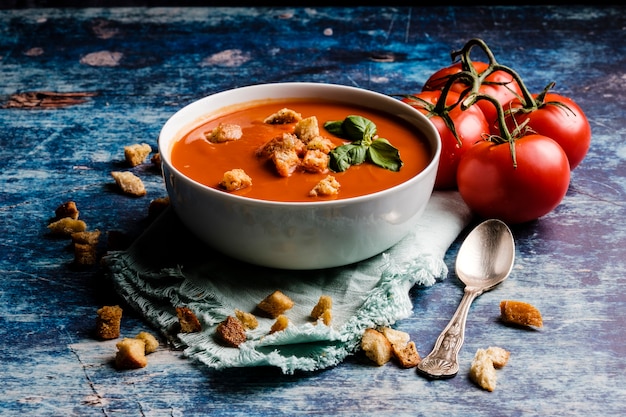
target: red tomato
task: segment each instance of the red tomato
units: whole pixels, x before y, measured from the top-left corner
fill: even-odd
[[[432,112],[441,97],[442,90],[422,92],[413,96],[423,99],[426,103],[409,98],[404,98],[403,101],[409,104],[428,117],[440,134],[442,143],[442,150],[435,185],[435,189],[441,190],[446,189],[456,189],[457,183],[456,171],[461,158],[473,144],[483,139],[482,135],[489,132],[489,125],[480,108],[473,106],[464,111],[458,105],[444,112],[446,116]],[[459,101],[459,94],[449,91],[446,97],[446,106],[452,106]],[[453,125],[459,141],[443,118],[447,116]]]
[[[570,180],[570,170],[566,154],[554,140],[542,135],[530,134],[514,141],[517,167],[513,161],[509,142],[499,144],[485,140],[475,145],[465,154],[458,167],[457,177],[459,193],[468,206],[476,213],[484,218],[497,218],[509,224],[524,223],[538,218],[548,213],[560,204],[567,191]]]
[[[514,118],[518,125],[528,120],[527,126],[535,133],[549,137],[556,141],[567,154],[571,170],[577,167],[584,158],[589,150],[591,138],[591,129],[587,118],[580,107],[571,99],[555,93],[547,93],[544,99],[536,103],[536,106],[528,111],[520,111],[514,112]],[[522,108],[523,106],[519,99],[514,99],[505,106],[505,110]],[[516,125],[510,115],[507,119],[507,125],[511,131]],[[532,97],[537,98],[537,93]]]
[[[521,91],[520,87],[510,74],[504,71],[496,71],[486,77],[479,88],[479,92],[491,96],[503,105],[507,103],[521,95]],[[441,69],[436,72],[428,79],[423,87],[423,91],[430,91],[443,89],[449,77],[462,71],[462,63],[459,62],[447,67]],[[493,104],[486,100],[477,101],[475,105],[480,107],[489,123],[493,123],[497,117],[497,111]],[[452,85],[451,90],[460,94],[470,86],[460,81]],[[484,62],[477,61],[472,63],[474,67],[479,74],[485,71],[490,65]]]

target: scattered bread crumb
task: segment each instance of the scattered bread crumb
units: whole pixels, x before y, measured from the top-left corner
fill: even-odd
[[[120,337],[120,328],[123,309],[117,305],[112,306],[104,306],[97,310],[96,331],[97,337],[104,340],[114,339]]]
[[[500,304],[501,317],[504,322],[525,326],[542,327],[543,325],[542,315],[538,309],[532,305],[526,302],[510,300],[503,300]]]
[[[134,337],[143,341],[145,345],[145,355],[155,352],[158,347],[159,343],[155,336],[148,332],[142,331]]]
[[[332,298],[327,295],[321,295],[317,303],[313,308],[310,314],[313,319],[316,320],[322,319],[322,321],[326,326],[330,325],[332,318]]]
[[[131,172],[127,171],[112,171],[111,174],[115,181],[117,185],[123,193],[134,196],[140,197],[146,194],[146,190],[142,180],[137,176]]]
[[[231,316],[229,316],[216,327],[216,334],[219,339],[227,345],[233,347],[237,347],[247,340],[244,326],[238,318]]]
[[[276,290],[271,294],[261,301],[257,306],[260,310],[264,312],[272,318],[276,318],[280,315],[294,306],[294,302],[286,295],[280,291]]]
[[[86,223],[82,220],[76,220],[69,217],[65,217],[51,223],[47,226],[51,233],[55,235],[62,236],[70,236],[74,233],[83,232],[88,229]]]
[[[510,352],[500,347],[493,346],[487,348],[486,351],[487,354],[491,359],[495,368],[500,369],[506,365],[510,357]]]
[[[124,338],[116,344],[118,350],[115,357],[115,364],[116,368],[121,370],[128,369],[136,369],[145,367],[147,364],[145,341],[135,338]]]
[[[414,342],[410,340],[410,334],[388,327],[383,327],[381,331],[391,344],[393,356],[397,359],[399,365],[404,368],[411,368],[416,366],[421,362],[421,358]]]
[[[364,331],[361,340],[361,348],[369,359],[379,366],[383,365],[390,361],[392,356],[392,346],[388,339],[384,335],[384,334],[374,329],[369,328]]]
[[[187,307],[176,307],[176,311],[178,319],[180,326],[180,332],[185,333],[192,333],[201,331],[202,327],[200,322],[197,317],[191,309]]]
[[[497,377],[496,370],[490,355],[489,355],[485,349],[478,349],[471,363],[469,375],[470,379],[482,388],[490,392],[494,391],[496,387]]]
[[[283,330],[287,328],[289,324],[289,320],[287,316],[281,314],[277,317],[275,321],[271,327],[269,333],[272,334]]]
[[[79,217],[79,211],[74,201],[69,201],[58,206],[55,210],[55,220],[57,220],[68,217],[76,221]]]
[[[124,147],[124,153],[126,162],[132,167],[134,167],[143,163],[147,157],[152,151],[152,149],[150,145],[146,143],[142,143],[140,144],[134,144]]]
[[[148,209],[148,216],[151,220],[157,217],[169,207],[170,203],[170,199],[167,195],[166,197],[162,197],[153,199],[150,203]]]
[[[71,236],[74,247],[74,260],[75,264],[88,266],[89,265],[95,265],[97,262],[97,246],[101,232],[97,229],[93,231],[74,232]]]
[[[258,326],[258,321],[255,315],[238,309],[235,309],[235,316],[240,320],[243,325],[245,329],[250,330],[256,329]]]
[[[219,186],[227,191],[235,191],[243,189],[252,186],[252,180],[250,176],[242,169],[237,168],[225,172],[221,181],[219,182]]]
[[[152,164],[156,167],[160,168],[162,163],[161,154],[158,152],[154,154],[153,155],[150,160],[151,164]]]

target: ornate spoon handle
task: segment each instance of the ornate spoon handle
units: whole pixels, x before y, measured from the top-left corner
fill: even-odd
[[[436,379],[451,378],[455,376],[459,370],[458,359],[458,353],[464,341],[465,326],[469,308],[474,299],[483,292],[481,289],[466,287],[461,301],[456,311],[448,324],[439,336],[431,353],[424,358],[417,367],[418,372],[430,378]]]

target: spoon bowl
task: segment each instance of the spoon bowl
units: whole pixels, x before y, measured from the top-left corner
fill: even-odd
[[[508,277],[513,267],[515,255],[515,243],[511,232],[507,225],[498,219],[491,219],[483,222],[474,228],[466,238],[460,248],[457,257],[455,269],[458,277],[465,285],[463,297],[455,313],[449,323],[438,338],[431,353],[422,360],[417,369],[420,374],[433,379],[454,377],[458,371],[458,353],[464,341],[465,325],[470,306],[473,300],[484,292],[492,289]]]

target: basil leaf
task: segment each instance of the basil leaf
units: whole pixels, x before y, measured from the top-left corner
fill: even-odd
[[[403,164],[398,150],[385,139],[380,138],[373,141],[367,150],[367,156],[370,161],[376,165],[395,172],[399,171]]]
[[[341,121],[328,121],[324,123],[324,128],[330,133],[336,136],[343,138],[345,137],[345,135],[343,131],[343,126],[342,128],[343,121],[339,120]]]
[[[357,165],[362,163],[366,160],[367,152],[367,148],[361,145],[347,144],[338,147],[332,150],[329,155],[330,156],[329,167],[333,172],[342,172],[348,169],[352,165]]]
[[[357,140],[363,140],[367,145],[377,133],[376,125],[371,121],[363,116],[351,115],[345,118],[342,125],[343,132],[344,131],[347,139],[354,141]]]

